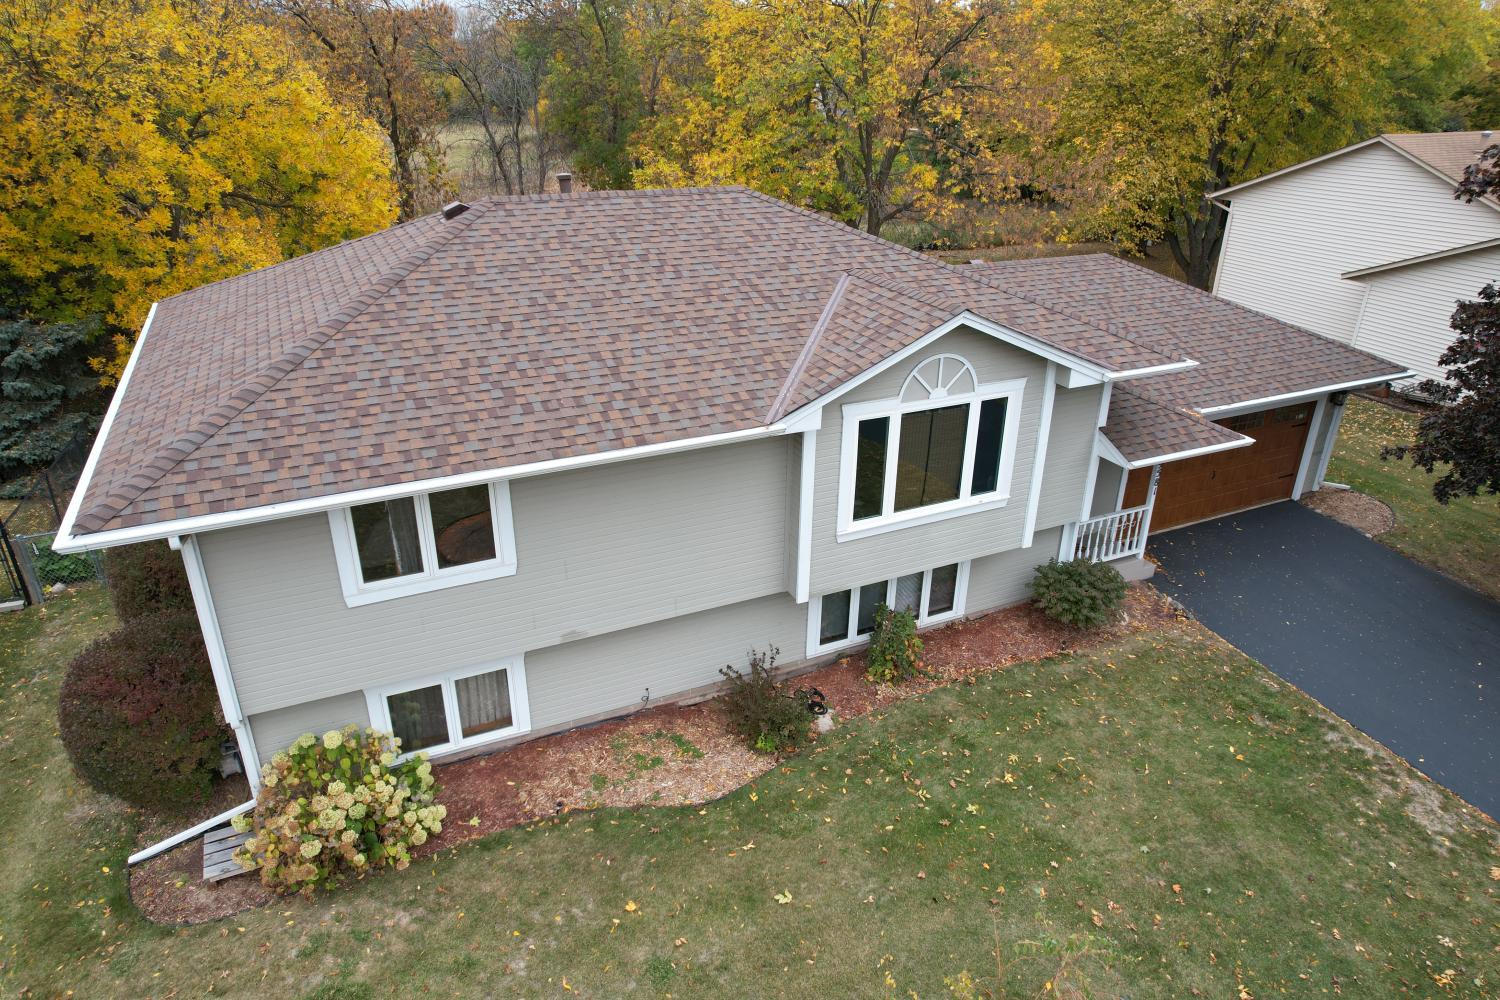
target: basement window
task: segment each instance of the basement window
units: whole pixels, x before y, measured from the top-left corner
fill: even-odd
[[[365,692],[372,728],[389,732],[401,740],[400,752],[405,755],[421,751],[437,754],[516,736],[529,730],[530,722],[522,656],[514,656],[498,662]]]
[[[508,482],[485,483],[365,503],[328,513],[345,602],[353,606],[514,574],[516,568]]]
[[[824,595],[809,602],[809,655],[859,644],[874,630],[877,609],[881,605],[911,613],[921,628],[957,618],[963,611],[970,563],[964,561],[900,576]]]

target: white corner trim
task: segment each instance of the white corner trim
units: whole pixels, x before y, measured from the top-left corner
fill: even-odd
[[[1047,369],[1033,455],[1030,486],[1028,492],[1021,547],[1028,548],[1032,545],[1038,513],[1056,391],[1056,375],[1055,366],[1049,362]]]
[[[101,454],[104,442],[116,417],[132,374],[139,359],[157,309],[157,303],[153,302],[125,367],[118,382],[67,507],[51,546],[54,551],[65,552],[82,551],[86,546],[74,544],[73,527]]]
[[[223,714],[235,735],[245,773],[253,795],[260,790],[260,761],[255,748],[252,732],[241,708],[228,659],[227,649],[220,629],[200,551],[195,537],[189,535],[173,541],[181,552]]]
[[[1202,416],[1212,419],[1220,419],[1245,413],[1298,402],[1304,402],[1326,394],[1382,384],[1414,376],[1416,372],[1407,370],[1402,372],[1326,385],[1233,403],[1200,408],[1197,412]]]
[[[1299,500],[1305,491],[1312,456],[1323,434],[1321,424],[1328,405],[1328,396],[1318,398],[1311,415],[1309,427],[1294,483],[1291,500]]]
[[[1334,406],[1332,419],[1326,436],[1326,440],[1314,478],[1309,487],[1313,490],[1318,490],[1324,483],[1333,450],[1336,444],[1341,423],[1347,404]]]
[[[369,583],[363,582],[349,507],[327,511],[330,531],[342,592],[347,607],[355,607],[514,575],[518,571],[512,509],[508,480],[489,483],[490,505],[496,558],[482,562],[444,569],[437,569],[435,540],[432,528],[429,493],[412,495],[424,568],[422,572]]]
[[[796,570],[794,599],[798,603],[809,602],[811,567],[817,430],[808,430],[801,433],[801,445]]]
[[[348,506],[483,483],[504,481],[568,470],[774,437],[789,433],[786,423],[722,433],[448,476],[418,480],[255,507],[246,510],[198,516],[65,538],[60,531],[53,549],[62,552],[77,552],[281,519],[306,514],[324,512]],[[103,440],[102,431],[95,447]]]
[[[1088,469],[1086,475],[1085,489],[1080,509],[1079,521],[1087,520],[1091,509],[1101,463],[1102,444],[1105,440],[1102,430],[1107,421],[1112,392],[1112,383],[1105,382],[1102,389],[1095,430],[1092,436]]]

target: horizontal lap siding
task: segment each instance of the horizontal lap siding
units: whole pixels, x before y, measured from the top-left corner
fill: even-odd
[[[367,704],[362,692],[355,691],[344,694],[321,699],[290,707],[252,715],[249,720],[257,754],[265,761],[305,733],[320,735],[331,729],[338,729],[350,724],[366,727],[369,723]]]
[[[1086,490],[1098,422],[1101,386],[1092,386],[1076,389],[1057,389],[1052,424],[1050,429],[1036,527],[1037,531],[1078,520]]]
[[[1021,542],[1046,365],[1039,357],[983,334],[961,328],[828,405],[817,439],[812,556],[812,594],[835,592],[856,585],[1019,546]],[[897,398],[908,374],[928,358],[941,354],[957,354],[974,365],[982,383],[996,382],[1014,378],[1026,377],[1010,500],[1005,507],[918,525],[841,543],[836,540],[837,509],[842,441],[842,406],[848,403]]]
[[[965,613],[972,615],[1017,603],[1029,598],[1036,567],[1057,556],[1061,531],[1060,527],[1036,532],[1032,547],[999,553],[974,560],[971,565]]]
[[[1500,248],[1493,248],[1395,270],[1361,279],[1369,290],[1354,345],[1416,371],[1419,378],[1443,378],[1443,371],[1437,360],[1455,337],[1450,320],[1459,300],[1474,300],[1486,284],[1500,277]]]
[[[781,438],[516,480],[511,488],[518,559],[517,575],[351,608],[344,605],[326,515],[319,514],[200,535],[201,548],[241,704],[251,714],[472,664],[785,591],[788,440]]]
[[[1277,178],[1233,196],[1230,222],[1218,265],[1215,292],[1224,298],[1347,343],[1354,339],[1364,288],[1361,282],[1340,277],[1345,272],[1500,236],[1500,212],[1481,204],[1466,204],[1452,198],[1452,185],[1386,147],[1375,145]]]
[[[721,682],[720,669],[728,664],[744,672],[749,650],[779,648],[783,664],[804,659],[806,636],[806,605],[798,606],[789,595],[782,594],[539,650],[526,656],[526,671],[533,728],[538,730],[589,717],[641,708],[648,688],[652,701]]]

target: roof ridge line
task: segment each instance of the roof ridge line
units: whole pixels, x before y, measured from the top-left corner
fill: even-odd
[[[992,289],[1052,312],[1099,331],[1137,345],[1150,346],[1105,326],[969,274],[961,267],[882,238],[801,207],[784,202],[751,188],[745,188],[745,192],[785,210],[801,214],[869,241],[875,242],[951,272],[955,275],[970,280],[978,281]],[[1083,357],[1085,356],[1063,347],[1046,338],[1038,337],[1058,349]]]
[[[766,422],[772,423],[784,415],[783,410],[795,385],[799,382],[838,306],[851,279],[850,272],[841,272],[833,290],[813,328],[788,373],[767,415]]]
[[[378,277],[328,319],[297,340],[279,356],[219,402],[196,425],[159,450],[156,456],[114,491],[79,513],[74,523],[87,531],[96,530],[120,513],[226,426],[229,422],[272,389],[349,324],[468,227],[485,210],[473,209],[452,221],[455,225],[439,230],[431,244],[414,251]]]

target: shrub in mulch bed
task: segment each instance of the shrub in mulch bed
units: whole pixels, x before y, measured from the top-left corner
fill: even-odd
[[[436,767],[449,816],[440,833],[412,852],[416,860],[481,836],[582,808],[698,805],[724,796],[777,766],[778,756],[755,753],[730,727],[722,702],[717,699],[690,705],[662,705],[619,719],[538,739],[505,750]],[[965,680],[999,668],[1113,640],[1131,632],[1173,625],[1179,617],[1164,597],[1149,586],[1130,586],[1119,621],[1103,629],[1086,633],[1051,620],[1027,603],[923,633],[925,675],[900,685],[870,683],[865,677],[865,657],[862,652],[794,678],[794,687],[819,689],[842,722],[944,684]],[[252,875],[231,880],[247,884],[225,894],[224,915],[242,909],[259,888]],[[158,922],[174,921],[171,899],[158,898],[147,915]],[[199,892],[190,919],[213,919]],[[187,899],[186,887],[175,892]]]

